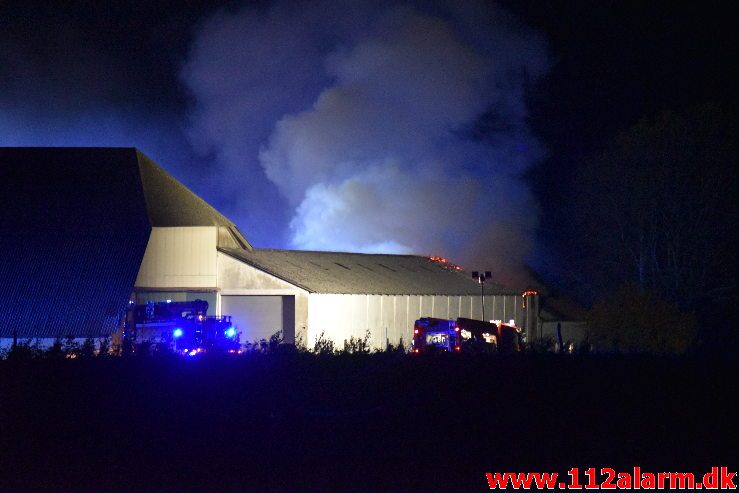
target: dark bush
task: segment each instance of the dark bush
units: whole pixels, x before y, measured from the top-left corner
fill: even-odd
[[[356,338],[352,336],[347,340],[346,338],[344,341],[343,350],[340,351],[340,353],[345,354],[369,354],[371,351],[371,347],[370,343],[371,335],[368,329],[365,334],[364,338]]]
[[[48,359],[62,359],[66,357],[67,353],[67,349],[63,341],[58,337],[47,350],[43,352],[43,356]]]
[[[89,337],[85,339],[85,340],[79,348],[78,355],[82,358],[91,358],[95,356],[96,352],[95,342],[93,338]]]
[[[325,331],[321,331],[315,342],[313,349],[313,354],[324,355],[330,355],[336,353],[334,342],[330,339],[325,336]]]
[[[695,341],[696,331],[696,322],[692,315],[681,312],[672,304],[661,299],[652,293],[644,292],[633,286],[626,286],[608,298],[595,304],[589,313],[588,323],[592,340],[598,350],[621,353],[637,353],[644,352],[661,354],[684,354]]]
[[[107,356],[111,351],[111,342],[110,337],[105,336],[98,339],[98,356]]]
[[[7,354],[7,359],[17,361],[24,360],[28,360],[41,357],[44,353],[44,351],[40,349],[39,340],[37,339],[33,343],[31,339],[26,339],[28,340],[19,343],[11,347]]]

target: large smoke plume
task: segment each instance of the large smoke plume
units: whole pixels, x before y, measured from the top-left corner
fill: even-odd
[[[190,134],[200,147],[217,152],[221,165],[235,176],[264,172],[289,207],[289,242],[296,248],[371,252],[444,254],[474,267],[493,268],[500,279],[511,278],[511,266],[520,266],[529,246],[537,216],[535,203],[521,176],[541,155],[541,149],[526,127],[525,89],[546,71],[548,64],[543,39],[495,5],[485,4],[428,8],[412,4],[311,2],[294,5],[277,4],[266,10],[247,9],[234,13],[219,13],[202,26],[182,76],[196,99]],[[244,185],[244,206],[265,210],[265,203],[276,203],[273,189]]]
[[[526,126],[525,90],[547,70],[548,61],[542,38],[490,2],[429,2],[362,0],[349,2],[276,0],[256,6],[214,12],[204,5],[186,20],[163,4],[132,17],[119,12],[129,23],[111,31],[109,23],[87,23],[88,6],[71,14],[61,5],[48,14],[31,4],[25,10],[35,21],[12,20],[0,33],[0,145],[115,145],[139,147],[241,226],[249,239],[257,246],[445,255],[469,268],[496,270],[499,281],[511,266],[519,266],[530,245],[537,215],[530,191],[520,178],[543,153]],[[102,20],[111,14],[105,4],[97,12]]]

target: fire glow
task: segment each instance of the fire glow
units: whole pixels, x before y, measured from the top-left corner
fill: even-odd
[[[540,294],[539,293],[539,292],[535,290],[527,290],[522,293],[523,307],[524,308],[526,308],[526,299],[528,296],[532,296]]]
[[[433,262],[435,262],[450,270],[462,271],[464,270],[462,267],[451,262],[447,259],[443,257],[437,256],[431,256],[427,258]]]

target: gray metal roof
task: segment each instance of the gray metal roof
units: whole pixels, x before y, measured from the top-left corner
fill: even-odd
[[[231,221],[169,174],[141,152],[131,148],[136,153],[150,222],[153,227],[208,226],[220,226],[228,228],[238,239],[241,244],[250,250],[251,245]]]
[[[422,256],[288,250],[262,249],[245,250],[230,248],[218,248],[224,253],[308,291],[318,293],[355,294],[422,295],[480,295],[480,286],[468,273]],[[485,286],[485,294],[518,294],[514,291],[488,282]]]
[[[152,226],[199,226],[214,225],[229,228],[245,247],[250,247],[231,222],[199,198],[141,153],[132,148],[0,148],[0,303],[0,337],[11,337],[14,331],[21,337],[81,337],[108,334],[116,330],[124,307],[131,293],[147,244]]]

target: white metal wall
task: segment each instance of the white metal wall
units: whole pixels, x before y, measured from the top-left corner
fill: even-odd
[[[332,294],[309,293],[289,283],[224,254],[218,252],[218,278],[219,300],[228,295],[293,295],[295,300],[295,337],[312,347],[321,332],[339,347],[343,347],[343,341],[352,337],[363,338],[369,329],[372,346],[383,348],[388,341],[396,346],[401,340],[407,345],[412,339],[412,330],[415,319],[429,317],[455,319],[459,317],[482,319],[481,297],[477,295],[465,295],[459,296]],[[523,328],[525,324],[521,295],[486,295],[485,300],[485,319],[508,321],[512,319]],[[229,315],[218,306],[218,313]]]
[[[136,288],[215,288],[217,273],[217,227],[156,227],[152,229],[142,263],[139,270],[135,284]]]
[[[294,342],[293,336],[304,342],[308,340],[307,329],[308,303],[308,295],[306,291],[276,277],[259,270],[224,253],[218,252],[217,258],[218,272],[218,287],[219,291],[217,313],[221,315],[230,315],[222,305],[222,299],[226,296],[292,296],[294,300],[291,304],[294,308],[294,315],[292,319],[294,330],[289,332],[285,327],[285,342]]]
[[[372,345],[377,348],[383,348],[387,341],[395,345],[402,339],[406,345],[411,341],[414,321],[422,317],[430,317],[450,319],[463,318],[481,319],[481,298],[477,296],[372,295],[322,294],[313,294],[308,296],[308,343],[311,347],[319,335],[323,332],[325,337],[334,341],[341,348],[344,340],[352,336],[362,338],[369,329]],[[521,296],[510,295],[508,296],[485,296],[485,318],[489,320],[499,319],[507,322],[512,319],[521,327],[525,324]]]

